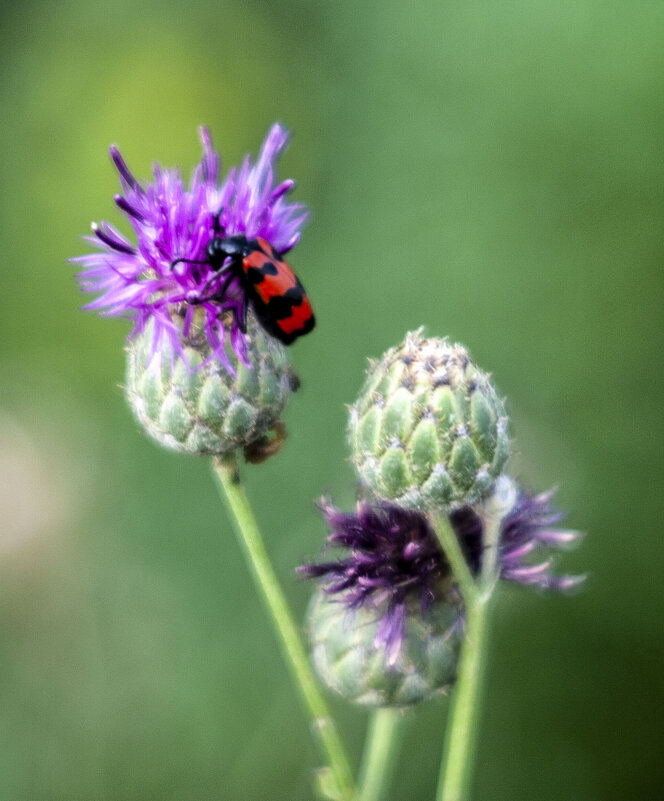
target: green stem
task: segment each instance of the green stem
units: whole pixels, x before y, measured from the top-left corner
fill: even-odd
[[[450,714],[436,800],[441,801],[465,801],[469,798],[470,784],[476,741],[476,735],[482,679],[487,641],[490,601],[491,597],[475,597],[465,604],[466,637],[463,644]]]
[[[490,514],[478,510],[483,522],[482,563],[479,577],[474,579],[447,516],[439,514],[435,521],[437,535],[457,581],[463,598],[466,634],[462,647],[444,747],[436,801],[468,801],[475,753],[485,657],[488,637],[490,612],[493,605],[494,591],[499,577],[498,554],[501,520],[500,514]]]
[[[494,590],[499,577],[498,562],[500,530],[501,524],[501,518],[495,516],[483,515],[484,534],[483,539],[483,554],[481,576],[480,578],[484,597],[488,600]]]
[[[477,593],[475,582],[465,557],[463,553],[457,536],[453,529],[448,516],[437,512],[434,516],[434,529],[444,553],[449,563],[464,600],[468,603]]]
[[[274,624],[285,659],[304,703],[312,719],[312,729],[327,760],[340,801],[353,801],[356,797],[352,773],[345,749],[327,705],[318,685],[301,638],[271,564],[249,502],[240,482],[235,458],[223,460],[221,458],[214,461],[214,471],[219,483],[220,493],[234,522],[240,545],[243,550],[257,587],[262,596]]]
[[[359,795],[360,801],[383,801],[390,785],[395,766],[396,753],[399,743],[399,731],[405,714],[400,710],[388,708],[378,708],[373,712],[369,722],[369,727],[366,744],[360,771],[359,786]]]

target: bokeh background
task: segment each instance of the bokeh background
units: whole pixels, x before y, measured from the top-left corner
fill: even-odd
[[[344,441],[345,409],[361,385],[366,356],[377,356],[417,325],[465,343],[508,398],[518,450],[512,468],[535,490],[557,485],[569,525],[590,532],[580,548],[563,559],[565,570],[590,573],[584,592],[569,600],[504,589],[495,629],[477,768],[476,801],[662,799],[663,606],[662,601],[662,257],[664,249],[664,4],[660,2],[451,2],[443,0],[318,3],[311,0],[92,3],[68,0],[5,6],[0,24],[0,207],[2,234],[0,380],[0,798],[4,801],[310,800],[310,773],[318,758],[276,645],[218,499],[207,461],[162,451],[138,431],[120,390],[127,323],[84,314],[68,257],[87,251],[80,238],[93,218],[121,222],[111,202],[118,185],[106,148],[116,141],[136,175],[148,177],[153,160],[190,171],[200,154],[196,126],[209,125],[228,165],[257,149],[270,123],[279,119],[295,133],[280,174],[298,179],[297,197],[312,208],[311,222],[291,259],[314,301],[319,327],[291,351],[304,385],[286,412],[291,437],[279,457],[244,473],[272,554],[298,617],[304,613],[310,589],[294,577],[293,567],[319,550],[325,530],[312,502],[325,490],[346,507],[353,503],[354,482]],[[447,706],[444,698],[410,715],[392,798],[428,801],[433,795]],[[366,715],[337,700],[333,701],[352,748],[360,747]]]

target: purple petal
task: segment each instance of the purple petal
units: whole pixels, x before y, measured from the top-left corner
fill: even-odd
[[[575,543],[583,536],[581,532],[570,530],[564,531],[548,529],[544,529],[535,534],[538,542],[544,545],[554,547],[559,546],[563,546]]]
[[[119,173],[123,182],[130,188],[140,194],[144,194],[144,190],[129,170],[116,145],[112,145],[109,149],[110,155]]]
[[[219,164],[218,154],[214,150],[211,135],[208,128],[204,126],[200,126],[199,130],[199,134],[204,150],[204,155],[201,162],[202,170],[202,175],[204,183],[216,184]]]
[[[129,216],[141,222],[145,219],[141,213],[124,197],[116,194],[114,200],[117,206],[125,213]]]
[[[100,226],[93,222],[91,227],[95,236],[103,243],[112,249],[118,252],[133,255],[137,252],[124,238],[120,236],[118,232],[113,231],[108,223],[104,223]]]

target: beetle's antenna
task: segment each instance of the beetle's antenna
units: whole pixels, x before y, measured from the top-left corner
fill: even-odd
[[[222,206],[214,217],[213,230],[216,235],[225,234],[225,227],[222,226],[220,222],[220,217],[223,211],[224,211],[224,207]]]
[[[170,263],[169,269],[172,270],[175,265],[179,263],[185,263],[198,264],[205,265],[210,263],[208,261],[194,260],[183,258],[178,258]]]

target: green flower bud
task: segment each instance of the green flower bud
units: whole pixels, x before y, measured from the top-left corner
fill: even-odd
[[[364,606],[352,610],[337,596],[331,598],[320,589],[312,600],[308,615],[308,627],[313,647],[313,663],[323,682],[349,700],[365,706],[410,706],[439,694],[444,694],[454,680],[463,633],[459,609],[450,603],[438,601],[423,618],[418,603],[413,603],[407,615],[406,629],[399,655],[393,664],[388,664],[385,648],[374,644],[384,612],[380,607]]]
[[[284,346],[264,330],[250,313],[246,340],[249,368],[239,361],[233,348],[227,347],[226,352],[235,376],[215,358],[210,359],[210,346],[203,330],[192,325],[189,336],[182,341],[183,353],[177,353],[165,337],[158,352],[150,359],[153,337],[151,323],[129,343],[127,360],[126,393],[135,417],[148,433],[162,445],[183,452],[201,454],[221,454],[240,448],[254,448],[276,426],[292,389],[297,385],[295,376],[288,362]]]
[[[476,367],[463,347],[438,338],[423,338],[418,331],[409,334],[401,345],[388,351],[378,363],[372,363],[358,400],[350,409],[349,436],[353,460],[362,482],[378,497],[412,509],[451,509],[474,501],[487,491],[502,472],[509,454],[508,419],[503,405],[487,375]]]

